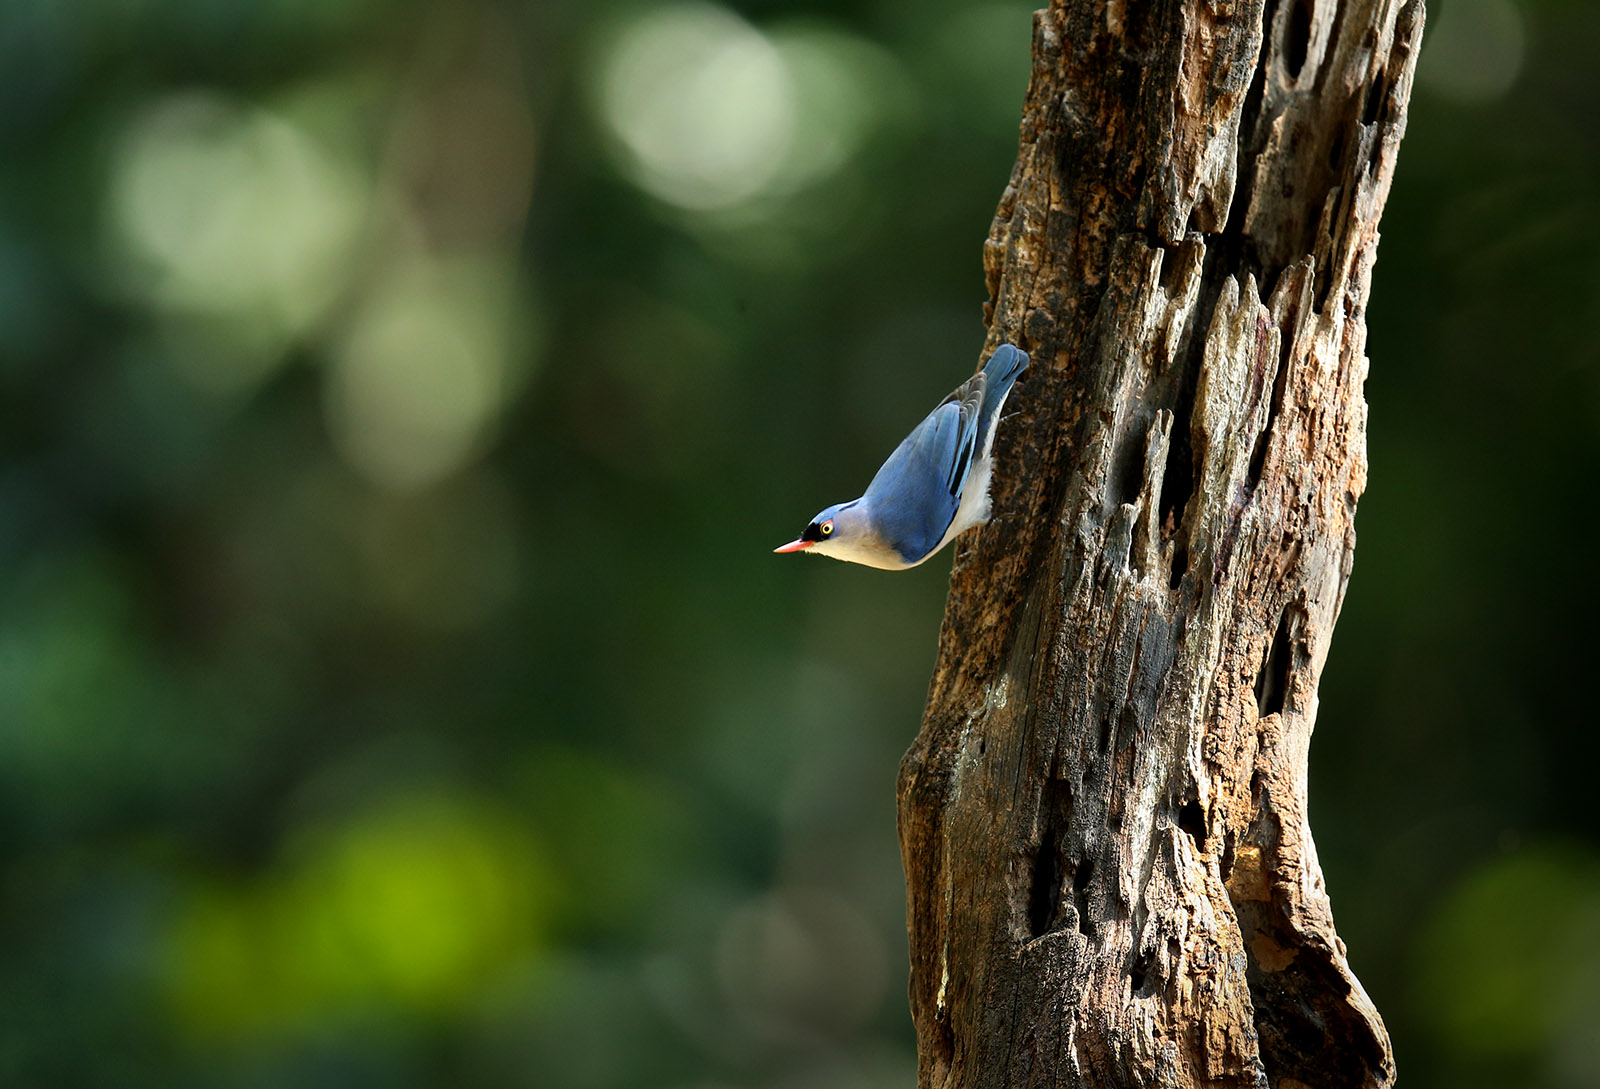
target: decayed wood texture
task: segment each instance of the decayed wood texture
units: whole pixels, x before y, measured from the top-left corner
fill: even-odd
[[[1421,0],[1058,0],[1037,16],[1019,157],[985,250],[992,346],[1010,339],[1034,354],[997,445],[995,520],[958,552],[924,724],[900,771],[899,799],[912,963],[911,996],[923,1087],[1172,1086],[1385,1086],[1395,1075],[1385,1028],[1345,961],[1306,820],[1306,762],[1322,668],[1352,563],[1354,510],[1365,483],[1364,318],[1380,220],[1402,132],[1423,17]]]

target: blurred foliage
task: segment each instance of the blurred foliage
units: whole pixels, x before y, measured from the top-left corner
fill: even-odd
[[[942,604],[943,564],[896,576],[767,554],[814,510],[856,488],[912,420],[973,365],[981,341],[979,248],[1014,155],[1031,4],[901,0],[650,4],[569,0],[7,0],[0,15],[0,1080],[15,1086],[881,1087],[914,1080],[893,798],[896,760],[916,728]],[[1356,573],[1329,663],[1312,766],[1314,823],[1343,933],[1413,1085],[1600,1085],[1600,855],[1588,815],[1597,744],[1588,677],[1597,582],[1583,568],[1600,403],[1600,127],[1599,12],[1577,0],[1441,0],[1434,9],[1370,312],[1371,477]]]

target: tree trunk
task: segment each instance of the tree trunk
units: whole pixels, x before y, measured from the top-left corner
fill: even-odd
[[[1389,1040],[1337,937],[1307,821],[1306,768],[1319,679],[1352,563],[1354,509],[1365,484],[1365,312],[1381,214],[1402,133],[1423,18],[1421,0],[1057,0],[1037,17],[1020,152],[985,249],[991,346],[1010,339],[1034,355],[997,442],[993,522],[958,552],[923,728],[900,768],[899,803],[912,967],[910,992],[924,1087],[1168,1086],[1383,1087],[1395,1078]]]

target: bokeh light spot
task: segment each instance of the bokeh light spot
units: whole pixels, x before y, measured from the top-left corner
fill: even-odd
[[[342,286],[351,249],[365,216],[365,199],[358,171],[283,117],[206,92],[192,92],[157,101],[137,116],[120,141],[113,168],[110,199],[113,224],[121,243],[139,270],[128,275],[133,289],[170,311],[217,315],[268,323],[283,338],[301,332],[325,311]]]
[[[469,460],[508,393],[511,272],[503,263],[488,259],[442,262],[414,257],[402,263],[360,311],[337,359],[328,389],[327,411],[334,442],[349,463],[375,484],[397,490],[420,488],[450,475]]]
[[[170,980],[175,1013],[186,1031],[204,1039],[291,1032],[337,1011],[382,1005],[424,1013],[451,1008],[501,967],[536,948],[553,891],[536,847],[516,821],[485,806],[438,799],[413,798],[359,815],[343,825],[310,828],[293,857],[255,882],[198,884],[178,917],[170,946]]]
[[[1417,986],[1426,999],[1420,1006],[1435,1032],[1463,1055],[1511,1057],[1533,1053],[1573,1028],[1572,1019],[1581,1014],[1585,1020],[1600,1004],[1600,954],[1588,952],[1600,947],[1600,858],[1577,846],[1545,845],[1485,864],[1462,880],[1430,919],[1420,939]]]
[[[736,205],[759,193],[777,173],[793,141],[796,122],[795,90],[782,56],[760,32],[728,10],[711,4],[674,4],[645,14],[620,32],[603,65],[599,98],[603,118],[621,145],[634,178],[656,197],[689,209],[715,209]]]
[[[787,68],[795,92],[797,107],[794,138],[772,188],[788,192],[824,179],[843,168],[860,153],[883,125],[896,121],[907,123],[915,110],[915,97],[909,79],[893,56],[867,39],[824,24],[810,22],[776,29],[771,38]]]
[[[771,216],[775,198],[787,198],[838,173],[889,120],[909,117],[914,97],[909,80],[891,54],[861,37],[816,20],[790,25],[765,34],[722,7],[692,2],[655,10],[618,31],[602,62],[596,96],[602,122],[616,143],[624,169],[640,187],[665,202],[696,213]]]

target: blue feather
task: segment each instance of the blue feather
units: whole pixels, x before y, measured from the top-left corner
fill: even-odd
[[[889,569],[922,563],[950,536],[987,521],[990,447],[1000,411],[1017,378],[1029,364],[1027,354],[1007,343],[997,348],[981,369],[943,400],[906,437],[883,464],[860,499],[824,509],[797,540],[776,550],[784,553],[812,547],[820,554]]]
[[[999,411],[1014,383],[1029,363],[1029,357],[1019,349],[1010,344],[1003,344],[994,352],[986,363],[982,372],[987,380],[977,439],[977,449],[981,452],[987,448],[987,441]]]
[[[960,489],[950,487],[951,468],[961,456],[963,432],[970,448],[976,429],[966,426],[960,402],[947,399],[919,424],[886,460],[862,496],[882,539],[909,563],[920,559],[935,547],[952,521],[959,505]]]
[[[952,392],[904,439],[876,474],[862,497],[884,542],[909,563],[919,562],[938,546],[956,515],[975,462],[985,455],[996,417],[1015,381],[1028,364],[1028,355],[1006,343],[993,353],[981,371]]]

